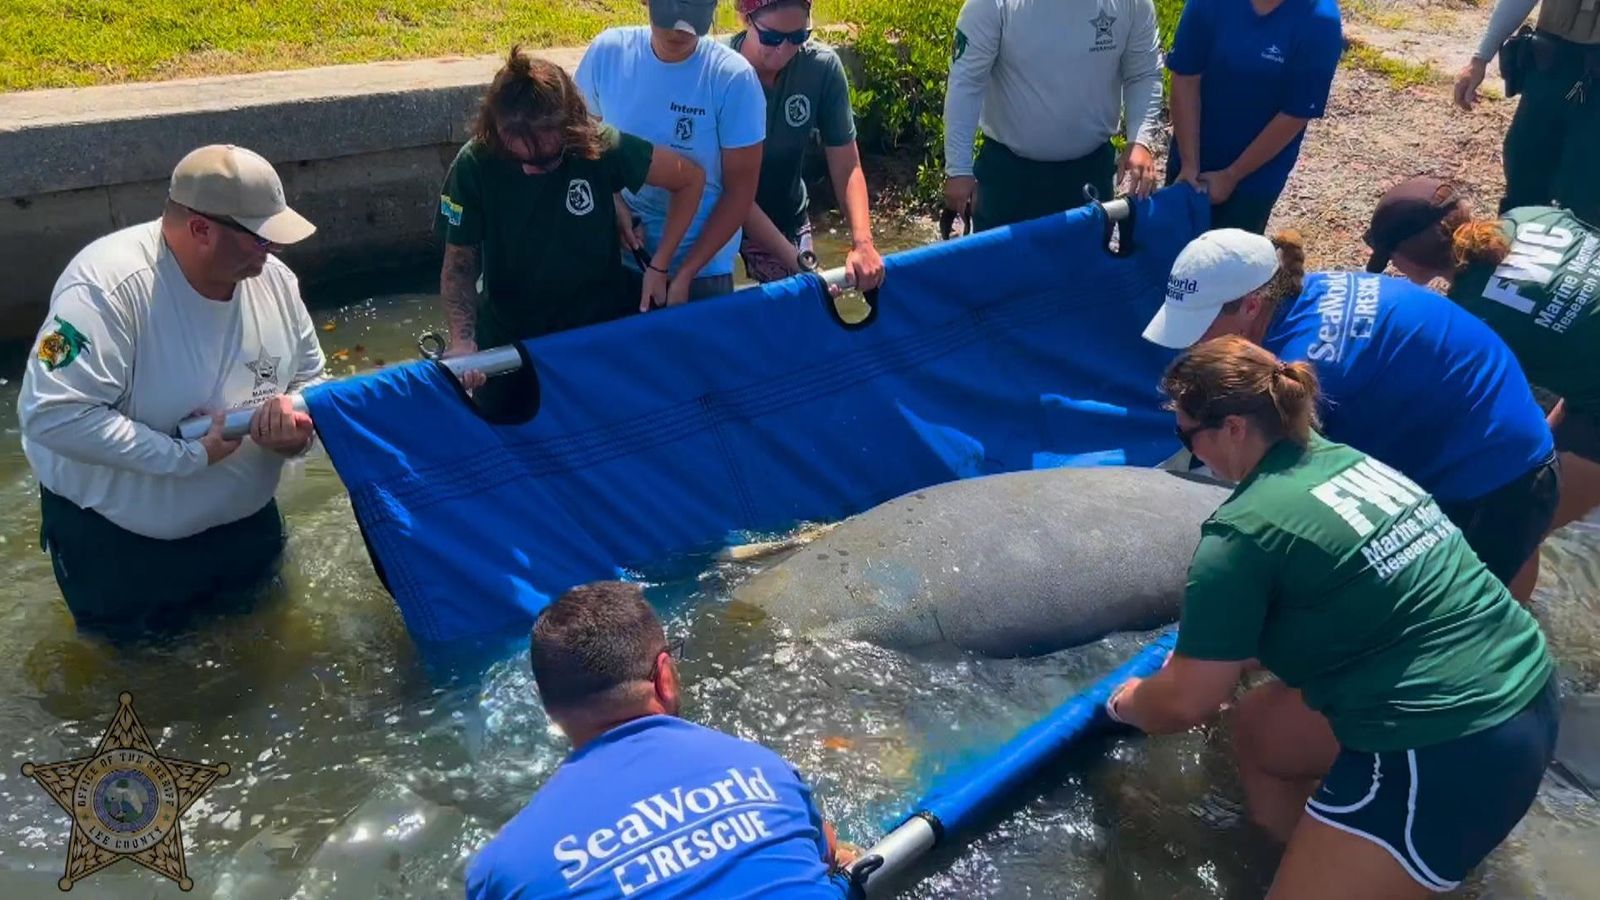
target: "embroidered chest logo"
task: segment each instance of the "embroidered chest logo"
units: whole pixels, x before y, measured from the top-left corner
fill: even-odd
[[[1285,63],[1285,57],[1282,51],[1278,45],[1274,44],[1262,51],[1261,58],[1275,63],[1281,64]]]
[[[37,357],[47,370],[55,371],[72,363],[90,343],[84,335],[68,322],[58,316],[53,318],[57,327],[42,338],[37,351]]]
[[[1102,8],[1096,17],[1090,20],[1095,29],[1094,51],[1106,50],[1115,48],[1115,39],[1112,30],[1117,18],[1110,15]]]
[[[688,142],[693,139],[694,131],[694,122],[692,118],[685,116],[680,116],[676,121],[674,134],[676,139],[681,142]]]
[[[808,97],[801,95],[791,95],[785,102],[784,107],[787,124],[792,127],[800,127],[806,125],[811,119],[811,105]]]
[[[577,216],[586,215],[594,210],[595,206],[593,191],[589,182],[585,179],[575,178],[570,181],[566,194],[566,210],[571,214]]]
[[[251,390],[259,388],[264,384],[269,382],[275,386],[279,386],[278,373],[281,357],[269,356],[264,346],[255,361],[244,363],[245,367],[251,372],[255,379]]]

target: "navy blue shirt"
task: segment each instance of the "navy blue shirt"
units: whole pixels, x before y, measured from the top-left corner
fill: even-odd
[[[821,817],[804,782],[783,759],[764,747],[669,716],[648,716],[615,727],[571,755],[527,805],[478,854],[467,871],[468,900],[534,900],[538,898],[687,898],[691,897],[840,898],[846,892],[843,877],[830,877]]]
[[[1352,446],[1399,470],[1441,501],[1454,502],[1478,497],[1505,485],[1547,459],[1553,451],[1553,437],[1522,370],[1508,347],[1487,325],[1438,294],[1402,279],[1363,273],[1321,273],[1308,275],[1301,296],[1285,305],[1261,344],[1284,360],[1313,362],[1322,386],[1324,433],[1332,440]]]
[[[1174,75],[1201,75],[1200,171],[1216,171],[1230,166],[1279,113],[1311,119],[1322,117],[1343,46],[1341,15],[1336,0],[1285,0],[1267,16],[1259,16],[1249,0],[1188,0],[1165,63]],[[1281,192],[1296,161],[1304,135],[1303,129],[1277,156],[1241,181],[1234,192],[1239,196],[1272,197]],[[1177,161],[1180,148],[1174,139],[1171,152]]]

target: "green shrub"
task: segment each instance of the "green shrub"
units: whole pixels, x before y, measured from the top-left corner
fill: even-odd
[[[943,103],[954,39],[955,23],[962,0],[844,0],[833,4],[835,17],[854,26],[853,48],[861,69],[850,96],[863,149],[884,153],[907,153],[919,158],[916,189],[918,196],[929,200],[943,192]]]
[[[1184,0],[1155,0],[1155,8],[1160,42],[1163,50],[1170,50],[1184,6]]]

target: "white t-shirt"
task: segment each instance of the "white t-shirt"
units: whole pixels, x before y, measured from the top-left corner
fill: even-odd
[[[721,151],[759,145],[765,140],[766,97],[752,66],[737,51],[710,38],[701,38],[693,55],[679,63],[664,63],[653,53],[649,27],[608,28],[590,44],[574,77],[592,113],[619,130],[685,155],[705,169],[706,183],[699,209],[671,264],[674,273],[694,244],[723,191]],[[638,193],[623,191],[624,199],[644,224],[647,250],[659,247],[671,193],[646,184]],[[743,231],[738,231],[701,270],[696,277],[731,274]]]
[[[275,494],[285,457],[246,440],[234,454],[210,467],[202,444],[175,437],[177,425],[188,416],[255,405],[273,394],[294,392],[322,376],[324,357],[292,271],[273,256],[262,273],[239,284],[231,301],[208,300],[192,288],[162,238],[159,221],[129,227],[92,242],[73,259],[53,289],[50,311],[25,372],[18,404],[25,453],[41,485],[83,508],[92,509],[124,529],[153,538],[176,540],[259,512]]]

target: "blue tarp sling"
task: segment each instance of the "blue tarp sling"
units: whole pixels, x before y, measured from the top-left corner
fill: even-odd
[[[1117,255],[1106,248],[1107,219],[1093,206],[888,257],[888,278],[865,325],[848,328],[836,320],[819,279],[809,276],[523,343],[537,380],[538,412],[523,424],[491,424],[478,414],[442,365],[419,363],[317,386],[306,397],[323,442],[346,486],[375,564],[419,641],[446,641],[527,626],[548,601],[568,587],[728,540],[733,534],[781,530],[801,521],[835,520],[912,490],[959,478],[1056,465],[1156,464],[1173,450],[1170,416],[1159,411],[1156,382],[1171,354],[1143,342],[1139,333],[1163,297],[1169,267],[1179,250],[1206,226],[1205,198],[1177,186],[1137,203]]]

